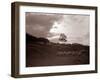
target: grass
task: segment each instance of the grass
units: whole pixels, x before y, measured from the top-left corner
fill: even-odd
[[[30,67],[43,66],[52,66],[59,65],[57,66],[62,65],[78,65],[85,64],[89,64],[89,46],[85,46],[80,44],[61,44],[57,43],[59,44],[54,43],[50,43],[46,44],[42,43],[28,43],[26,46],[26,67]]]

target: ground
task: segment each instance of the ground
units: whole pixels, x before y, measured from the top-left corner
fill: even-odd
[[[80,44],[67,44],[51,43],[45,43],[47,44],[43,43],[27,43],[26,46],[26,67],[30,67],[43,66],[53,66],[58,65],[56,66],[63,65],[76,65],[80,64],[78,65],[85,64],[89,64],[89,46],[85,46]]]

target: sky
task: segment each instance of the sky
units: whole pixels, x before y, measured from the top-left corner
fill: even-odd
[[[56,14],[44,13],[40,13],[26,12],[26,33],[27,33],[33,36],[39,37],[43,37],[49,39],[51,42],[58,43],[60,42],[59,39],[60,34],[63,33],[67,36],[67,42],[65,42],[66,44],[69,43],[77,43],[85,45],[89,45],[89,24],[90,20],[89,17],[90,19],[89,15],[85,15],[79,14],[81,15],[77,14],[79,15],[75,14]]]

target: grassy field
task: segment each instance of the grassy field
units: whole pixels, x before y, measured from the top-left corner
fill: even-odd
[[[58,65],[56,66],[63,65],[76,65],[80,64],[78,65],[85,64],[89,64],[89,46],[85,46],[80,44],[67,44],[51,43],[46,44],[42,43],[28,43],[26,46],[26,67],[30,67],[43,66],[53,66]]]

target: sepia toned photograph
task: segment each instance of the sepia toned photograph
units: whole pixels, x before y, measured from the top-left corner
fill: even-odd
[[[11,42],[12,49],[11,52],[11,76],[17,78],[33,77],[52,76],[67,75],[82,74],[93,73],[97,73],[97,22],[97,7],[95,6],[88,6],[74,5],[54,4],[39,3],[25,2],[13,2],[11,5],[11,11],[12,17],[11,24],[12,24],[11,28],[12,33],[10,34],[12,35]]]
[[[27,12],[25,13],[26,23],[25,21],[26,25],[26,67],[46,66],[51,66],[68,65],[74,65],[89,64],[89,58],[90,52],[89,54],[90,42],[89,44],[90,38],[90,34],[89,34],[90,29],[89,27],[90,17],[89,15],[71,14],[59,14],[41,13]]]

